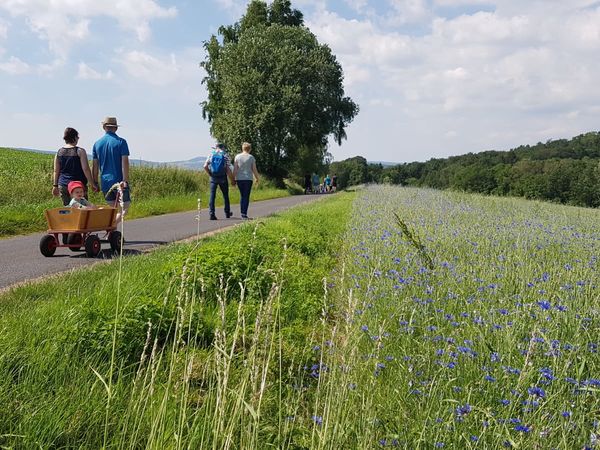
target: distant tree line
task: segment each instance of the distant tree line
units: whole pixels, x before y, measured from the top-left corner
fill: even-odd
[[[414,162],[385,167],[380,164],[368,164],[364,158],[358,157],[330,164],[330,172],[337,172],[340,187],[370,182],[430,187],[438,189],[449,189],[486,194],[515,196],[590,207],[600,207],[600,132],[589,132],[570,139],[553,140],[531,146],[525,145],[506,151],[487,151],[444,158],[437,158],[422,162]]]

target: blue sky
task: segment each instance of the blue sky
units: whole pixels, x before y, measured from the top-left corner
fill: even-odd
[[[523,143],[534,143],[600,129],[600,57],[600,1],[590,0],[296,0],[292,5],[304,11],[306,23],[322,42],[330,45],[344,68],[346,91],[361,107],[361,112],[348,129],[348,139],[341,147],[330,145],[336,161],[359,154],[373,160],[404,162],[492,149],[504,150]],[[80,145],[89,150],[101,133],[100,122],[105,115],[116,115],[122,125],[119,133],[128,140],[133,157],[159,161],[183,160],[206,154],[213,142],[208,125],[202,118],[199,103],[206,98],[199,62],[204,59],[202,44],[222,24],[234,23],[245,10],[246,0],[208,0],[186,1],[150,0],[0,0],[0,145],[53,150],[61,145],[62,130],[68,125],[80,130]]]

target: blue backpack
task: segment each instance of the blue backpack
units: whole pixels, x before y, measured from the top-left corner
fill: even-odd
[[[219,151],[220,152],[213,152],[211,159],[210,168],[211,176],[216,177],[224,177],[226,174],[226,160],[223,152]]]

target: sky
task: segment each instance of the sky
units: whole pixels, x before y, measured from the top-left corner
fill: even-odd
[[[292,0],[292,6],[304,12],[305,23],[321,42],[330,46],[344,69],[346,93],[361,107],[358,115],[347,129],[348,138],[340,147],[332,142],[329,150],[337,161],[360,154],[371,161],[407,162],[487,150],[507,150],[516,146],[565,138],[600,128],[600,0]],[[132,158],[156,161],[177,161],[206,155],[214,143],[208,123],[203,120],[200,104],[207,96],[199,63],[206,57],[202,45],[220,26],[238,21],[248,1],[242,0],[0,0],[0,146],[53,150],[61,147],[64,127],[74,127],[80,132],[80,145],[91,152],[93,142],[103,134],[100,123],[105,116],[117,116],[120,125],[119,134],[128,140]]]

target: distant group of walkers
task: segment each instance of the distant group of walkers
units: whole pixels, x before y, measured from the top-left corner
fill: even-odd
[[[52,195],[61,197],[64,206],[70,206],[76,208],[96,208],[88,199],[88,181],[94,193],[101,190],[106,202],[111,205],[115,202],[118,190],[121,194],[117,219],[117,224],[125,216],[131,203],[129,179],[129,150],[127,141],[116,134],[119,127],[116,117],[107,117],[100,123],[106,134],[94,143],[92,154],[92,169],[90,169],[86,150],[78,146],[79,134],[76,129],[69,127],[65,129],[63,137],[65,145],[59,149],[54,159],[53,184]],[[215,201],[217,186],[223,194],[225,218],[232,216],[229,198],[228,178],[232,186],[237,185],[240,192],[241,219],[248,219],[248,210],[252,185],[260,180],[255,159],[251,152],[251,145],[245,141],[242,145],[242,152],[235,157],[232,165],[225,146],[218,142],[206,159],[204,170],[210,175],[210,193],[209,208],[210,220],[217,220],[215,209]]]
[[[304,179],[304,194],[320,194],[331,193],[336,192],[337,188],[337,176],[335,173],[331,178],[328,173],[322,180],[316,173],[310,174],[306,173]]]

